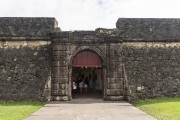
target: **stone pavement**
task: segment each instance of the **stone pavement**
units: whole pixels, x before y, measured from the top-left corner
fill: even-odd
[[[156,119],[148,115],[142,111],[134,107],[130,104],[126,102],[122,101],[104,101],[101,99],[89,99],[85,98],[87,99],[73,99],[72,101],[68,101],[64,102],[54,101],[50,102],[47,104],[42,108],[25,119],[26,120],[154,120]]]

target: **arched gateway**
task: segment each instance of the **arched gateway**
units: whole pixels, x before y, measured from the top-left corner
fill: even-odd
[[[124,96],[124,92],[125,88],[124,87],[122,67],[122,55],[121,50],[122,48],[121,43],[115,43],[117,39],[111,40],[111,43],[107,42],[109,38],[104,39],[96,38],[95,32],[89,31],[84,32],[76,32],[64,34],[63,35],[59,33],[53,34],[57,37],[53,40],[52,45],[51,69],[51,100],[72,100],[72,84],[75,80],[78,86],[81,80],[82,81],[86,82],[88,87],[80,92],[79,86],[77,92],[78,97],[88,97],[93,98],[100,97],[106,100],[122,100]],[[92,37],[88,40],[90,34]]]
[[[102,58],[95,52],[91,50],[82,50],[75,55],[72,60],[72,82],[71,80],[72,87],[73,89],[73,82],[76,83],[77,87],[76,92],[75,90],[72,94],[72,96],[85,97],[102,97],[103,89],[103,68],[102,70],[103,63]]]

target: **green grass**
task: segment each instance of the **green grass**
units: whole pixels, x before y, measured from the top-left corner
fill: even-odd
[[[133,103],[133,105],[144,111],[149,114],[153,116],[159,120],[180,120],[180,97],[176,98],[158,98],[152,99],[140,100]]]
[[[43,106],[46,103],[35,101],[21,101],[17,102],[9,101],[0,101],[0,120],[21,120],[29,115]]]

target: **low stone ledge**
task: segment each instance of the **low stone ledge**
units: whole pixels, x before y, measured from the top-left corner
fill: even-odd
[[[124,96],[107,96],[103,99],[110,101],[120,101],[124,100]]]
[[[52,96],[52,100],[57,101],[68,101],[69,100],[68,96]]]

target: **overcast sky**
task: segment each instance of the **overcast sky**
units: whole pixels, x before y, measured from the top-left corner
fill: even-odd
[[[54,17],[58,20],[59,26],[62,30],[93,30],[99,27],[108,28],[115,28],[115,23],[119,17],[133,18],[131,17],[140,18],[180,18],[180,0],[0,0],[0,17]]]

